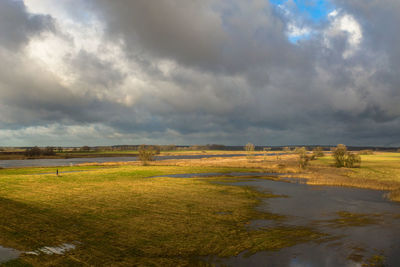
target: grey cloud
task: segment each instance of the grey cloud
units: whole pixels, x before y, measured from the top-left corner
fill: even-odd
[[[34,15],[28,13],[24,4],[22,1],[8,0],[2,0],[0,3],[0,45],[1,45],[9,49],[17,49],[28,41],[30,37],[45,31],[51,30],[52,32],[55,28],[53,19],[49,16],[43,15]]]
[[[241,144],[250,141],[260,144],[327,144],[344,143],[358,145],[400,145],[397,137],[400,132],[400,91],[399,54],[400,40],[395,30],[400,10],[396,0],[370,1],[364,5],[362,1],[334,1],[342,14],[351,14],[362,25],[363,41],[353,54],[343,58],[343,53],[349,49],[348,33],[342,32],[326,37],[324,33],[330,26],[328,21],[318,26],[306,20],[302,23],[315,29],[318,33],[296,44],[290,44],[285,33],[289,22],[287,18],[272,8],[267,1],[184,1],[172,0],[150,1],[93,1],[83,6],[104,23],[107,31],[103,41],[118,44],[123,40],[127,66],[122,71],[117,58],[105,59],[95,52],[81,51],[64,59],[64,63],[74,70],[76,81],[68,85],[63,84],[49,72],[41,71],[39,76],[28,67],[21,55],[0,50],[0,57],[10,67],[0,71],[0,106],[2,127],[14,128],[58,123],[65,125],[101,125],[108,129],[101,142],[106,142],[110,128],[128,141],[143,140],[165,143],[210,143]],[[46,28],[43,24],[32,22],[28,25],[42,25],[38,28],[24,28],[23,34],[6,41],[22,44]],[[33,18],[18,4],[26,19],[19,19],[21,25]],[[166,72],[160,65],[166,59],[173,64]],[[126,96],[136,98],[132,103],[120,101]],[[140,83],[127,83],[131,77],[139,79]],[[116,136],[113,142],[122,142]],[[44,20],[45,16],[35,15]]]

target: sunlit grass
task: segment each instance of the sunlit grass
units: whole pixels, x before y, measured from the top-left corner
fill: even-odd
[[[229,168],[158,166],[123,166],[109,168],[63,167],[61,171],[76,170],[88,170],[83,172],[61,174],[58,178],[55,174],[36,175],[41,172],[54,171],[54,168],[25,168],[21,170],[0,170],[0,245],[11,247],[24,251],[34,250],[43,246],[52,246],[75,241],[81,242],[77,249],[62,256],[58,255],[23,256],[18,262],[23,262],[38,266],[86,265],[99,266],[121,266],[144,265],[174,266],[198,263],[202,256],[212,255],[225,256],[233,256],[245,251],[252,253],[262,250],[274,250],[304,242],[322,239],[326,236],[307,227],[291,227],[282,225],[265,229],[249,230],[247,225],[251,219],[267,219],[282,222],[285,218],[279,215],[258,212],[254,208],[259,204],[260,198],[277,197],[266,193],[260,193],[246,187],[233,186],[215,182],[224,178],[210,178],[206,179],[146,178],[150,176],[183,173],[249,171],[245,169]]]
[[[312,164],[314,173],[315,175],[308,182],[312,184],[322,184],[331,185],[350,186],[390,191],[389,197],[393,200],[400,201],[400,153],[385,153],[381,152],[373,155],[361,155],[361,167],[348,169],[346,168],[340,168],[340,169],[333,167],[333,158],[330,156],[320,158]]]

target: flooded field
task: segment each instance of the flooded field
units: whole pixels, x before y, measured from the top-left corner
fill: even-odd
[[[122,162],[137,161],[137,157],[97,157],[95,158],[80,158],[58,159],[38,159],[16,160],[0,160],[0,167],[6,168],[21,167],[36,167],[67,166],[71,166],[76,164],[89,163],[94,163],[117,162]],[[205,155],[178,155],[160,156],[156,156],[154,160],[184,159],[196,159],[218,157],[230,157],[245,156],[245,154],[207,154]],[[274,153],[269,155],[275,155]],[[258,153],[254,155],[259,155]]]
[[[303,184],[264,180],[253,181],[236,183],[239,185],[251,186],[259,190],[263,190],[288,197],[268,199],[258,209],[287,216],[286,224],[301,226],[311,226],[332,236],[332,241],[320,244],[302,244],[276,252],[263,252],[244,258],[245,253],[236,257],[220,260],[220,265],[224,264],[232,266],[354,266],[360,266],[360,262],[393,266],[400,266],[400,205],[385,199],[384,192],[378,191],[339,187],[311,186]],[[268,231],[269,221],[259,221],[252,227],[259,227]]]
[[[258,209],[276,214],[284,215],[287,219],[281,222],[262,220],[252,221],[249,227],[268,231],[268,227],[273,227],[277,224],[311,227],[329,235],[329,241],[321,243],[310,243],[302,244],[276,251],[260,252],[249,256],[246,251],[235,257],[224,258],[212,257],[207,257],[206,260],[219,266],[349,266],[360,266],[364,263],[379,266],[400,266],[400,204],[387,200],[383,191],[339,187],[317,186],[311,186],[301,183],[260,179],[252,179],[248,181],[233,183],[238,186],[250,186],[259,191],[267,192],[283,196],[276,198],[270,198],[262,202]],[[198,177],[217,176],[216,172],[211,174],[169,175],[168,177],[182,178],[187,177]],[[249,172],[240,174],[230,173],[223,175],[240,176],[249,176]],[[256,176],[269,175],[260,173]]]
[[[109,266],[124,257],[127,267],[140,260],[146,267],[150,262],[168,260],[171,266],[204,263],[220,266],[381,266],[400,266],[400,203],[387,200],[385,191],[328,186],[313,186],[305,184],[306,180],[293,178],[289,174],[268,172],[252,172],[246,169],[167,166],[145,166],[130,165],[117,168],[106,168],[94,169],[84,173],[80,170],[65,170],[58,181],[49,176],[34,176],[22,174],[10,174],[1,180],[3,186],[2,209],[4,230],[10,229],[28,237],[32,236],[41,241],[26,245],[23,237],[17,241],[19,252],[11,248],[0,247],[0,263],[11,260],[32,262],[34,266],[47,266],[47,256],[52,255],[61,265],[66,260],[62,254],[79,253],[89,266],[103,263],[103,256],[111,250],[124,252],[106,259]],[[45,208],[34,208],[28,201],[35,198],[46,204]],[[132,248],[151,251],[139,255],[131,252]],[[7,217],[19,220],[10,227]],[[49,235],[37,234],[44,229]],[[27,194],[25,188],[36,188]],[[56,239],[48,238],[57,234],[61,237]],[[48,173],[45,168],[40,174]]]

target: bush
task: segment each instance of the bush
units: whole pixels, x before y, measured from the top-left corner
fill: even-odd
[[[153,147],[148,147],[144,145],[141,145],[139,148],[138,153],[139,151],[139,159],[142,163],[143,165],[147,165],[149,161],[154,161],[154,157],[156,153],[156,151],[151,148]]]
[[[348,153],[347,156],[345,163],[345,167],[352,168],[360,167],[361,165],[361,158],[359,154],[352,153]]]
[[[338,144],[336,148],[333,151],[333,156],[335,160],[335,166],[338,167],[343,167],[345,166],[346,156],[348,152],[347,153],[347,148],[346,146],[342,144]]]
[[[339,168],[342,167],[346,167],[351,168],[360,167],[361,165],[361,158],[359,154],[352,153],[347,151],[347,147],[343,144],[339,144],[333,152],[333,156],[335,160],[335,166]]]

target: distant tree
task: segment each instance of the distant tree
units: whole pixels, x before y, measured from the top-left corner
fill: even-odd
[[[57,150],[59,153],[63,152],[63,147],[58,147]]]
[[[333,152],[333,156],[335,160],[335,166],[339,168],[342,167],[354,168],[362,166],[361,165],[361,158],[359,154],[352,153],[348,151],[346,146],[342,144],[339,144]]]
[[[42,150],[42,154],[46,156],[48,156],[55,155],[54,148],[52,147],[46,147],[46,148]]]
[[[255,149],[255,145],[249,142],[250,143],[247,143],[245,147],[244,146],[247,156],[248,160],[249,159],[253,157],[253,154]]]
[[[142,145],[141,145],[138,150],[139,154],[139,159],[142,163],[143,165],[147,165],[149,161],[153,161],[156,153],[150,146]]]
[[[148,149],[153,150],[153,151],[155,155],[159,155],[161,151],[161,150],[160,146],[156,145],[151,145],[153,146],[149,146]]]
[[[39,147],[35,146],[36,147],[26,149],[25,154],[26,156],[31,157],[37,157],[41,155],[42,153],[41,149]]]
[[[344,167],[345,165],[346,158],[347,152],[347,148],[346,146],[342,144],[338,144],[336,148],[336,149],[333,150],[333,156],[335,160],[335,166],[338,167]]]
[[[301,169],[305,169],[308,165],[310,158],[311,157],[308,157],[306,148],[304,147],[300,147],[302,148],[296,148],[295,153],[299,154],[298,155],[298,160],[299,166]]]

